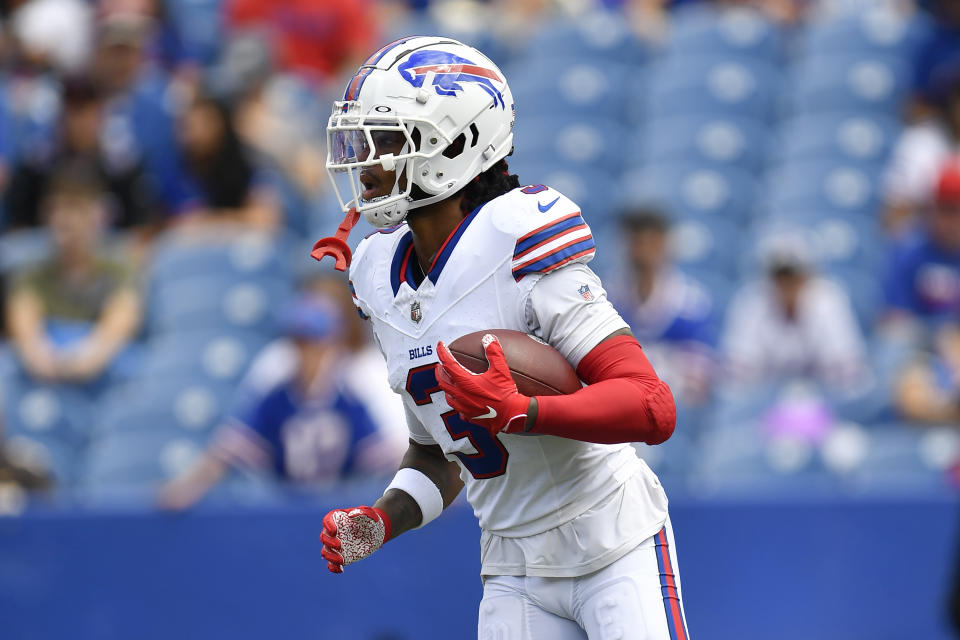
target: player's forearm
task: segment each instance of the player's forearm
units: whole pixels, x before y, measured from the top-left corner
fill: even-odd
[[[411,441],[407,451],[401,463],[401,469],[410,468],[420,472],[439,489],[444,509],[453,502],[463,486],[456,463],[447,460],[439,446],[424,446]],[[388,490],[373,506],[384,511],[391,520],[391,539],[408,530],[420,526],[423,520],[423,514],[420,506],[415,499],[403,490],[394,488]]]
[[[656,374],[634,338],[621,336],[600,344],[582,360],[577,373],[590,385],[570,395],[536,397],[535,403],[536,416],[530,431],[585,441],[608,444],[641,441],[650,444],[660,444],[672,435],[676,421],[676,407],[671,390]]]

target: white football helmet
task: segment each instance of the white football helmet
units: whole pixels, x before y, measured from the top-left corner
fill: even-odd
[[[327,170],[344,212],[354,208],[376,227],[399,225],[409,210],[439,201],[456,193],[472,179],[509,154],[513,146],[514,102],[502,71],[477,49],[449,38],[413,36],[401,39],[384,46],[363,63],[348,85],[342,101],[335,101],[328,125]],[[359,177],[364,168],[378,165],[397,174],[391,193],[368,200],[361,198],[364,189]],[[415,184],[423,193],[414,198],[410,193]]]

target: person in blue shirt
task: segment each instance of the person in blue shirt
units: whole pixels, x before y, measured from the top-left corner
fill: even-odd
[[[668,242],[669,226],[666,215],[653,208],[639,207],[625,211],[621,218],[627,253],[627,264],[619,281],[613,281],[608,296],[620,310],[656,368],[683,402],[694,405],[702,404],[709,392],[716,340],[716,315],[712,296],[703,285],[671,264]]]
[[[885,285],[888,312],[886,322],[888,327],[895,324],[909,325],[914,333],[938,327],[945,321],[953,321],[960,313],[960,160],[950,160],[941,170],[937,183],[933,206],[927,218],[909,235],[894,245]]]
[[[282,317],[284,338],[267,346],[254,362],[238,389],[234,406],[203,456],[192,468],[163,487],[159,496],[160,506],[170,509],[186,509],[204,497],[233,467],[264,472],[298,484],[329,484],[349,476],[359,476],[387,471],[395,463],[389,446],[364,404],[349,391],[339,373],[344,365],[344,354],[340,347],[342,323],[333,304],[316,296],[303,296],[287,308]]]

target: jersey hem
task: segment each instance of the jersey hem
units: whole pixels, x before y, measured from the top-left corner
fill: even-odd
[[[667,513],[663,519],[658,521],[648,529],[643,529],[636,539],[632,539],[617,547],[587,562],[572,566],[565,566],[520,567],[513,565],[481,565],[481,576],[494,576],[498,575],[511,576],[552,577],[562,578],[573,577],[580,577],[603,569],[626,555],[663,528],[667,518]]]

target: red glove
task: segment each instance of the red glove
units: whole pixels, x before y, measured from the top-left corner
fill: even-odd
[[[493,434],[523,432],[531,399],[519,392],[510,372],[501,345],[493,334],[485,334],[482,339],[485,355],[489,365],[488,369],[481,374],[474,373],[463,367],[453,356],[442,341],[438,343],[438,356],[441,363],[437,368],[437,382],[445,393],[446,401],[463,419],[486,428]]]
[[[367,557],[381,547],[390,536],[391,526],[389,518],[382,510],[367,506],[360,506],[349,510],[338,509],[328,512],[323,520],[323,530],[320,537],[323,544],[321,555],[328,560],[328,569],[334,573],[342,573],[344,566]]]

